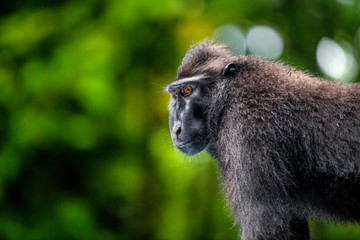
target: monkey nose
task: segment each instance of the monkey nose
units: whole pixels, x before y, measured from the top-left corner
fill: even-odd
[[[179,126],[175,133],[176,133],[177,138],[180,134],[181,132],[181,126]]]
[[[179,138],[182,130],[181,125],[180,121],[179,123],[178,121],[177,123],[175,123],[174,127],[173,125],[172,134],[173,140],[178,141]]]

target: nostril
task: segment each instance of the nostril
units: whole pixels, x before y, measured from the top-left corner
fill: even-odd
[[[181,127],[179,127],[176,132],[177,137],[179,134],[180,136],[181,131]]]

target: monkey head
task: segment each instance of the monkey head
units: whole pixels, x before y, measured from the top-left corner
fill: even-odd
[[[237,71],[237,65],[233,62],[234,58],[232,54],[224,45],[214,44],[208,41],[204,41],[199,44],[188,51],[183,60],[178,70],[177,77],[173,82],[168,85],[166,90],[172,95],[169,106],[170,113],[169,117],[169,121],[171,136],[174,145],[187,155],[192,156],[197,154],[207,148],[212,139],[211,130],[211,110],[209,106],[217,92],[215,93],[216,85],[225,79],[235,76]]]

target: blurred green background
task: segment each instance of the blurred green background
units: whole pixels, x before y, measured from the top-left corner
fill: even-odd
[[[173,149],[167,125],[168,115],[167,104],[169,97],[163,90],[167,83],[175,78],[177,67],[190,44],[207,37],[215,37],[233,47],[236,53],[253,54],[282,61],[330,80],[357,81],[360,44],[360,0],[305,0],[301,1],[271,0],[157,0],[105,0],[76,1],[14,0],[1,3],[0,10],[0,239],[99,239],[104,240],[127,239],[238,239],[238,235],[225,204],[213,159],[206,153],[190,158]],[[360,227],[313,221],[311,225],[313,239],[360,239]]]

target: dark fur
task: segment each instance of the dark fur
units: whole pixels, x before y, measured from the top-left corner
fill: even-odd
[[[202,73],[211,76],[200,83],[207,86],[204,96],[206,103],[206,124],[209,143],[207,150],[216,158],[227,197],[237,223],[242,227],[242,239],[309,239],[307,217],[324,218],[335,221],[360,222],[360,84],[341,84],[318,79],[284,65],[246,56],[233,56],[226,47],[208,42],[203,42],[188,51],[178,71],[178,78],[190,77]],[[223,68],[230,62],[234,62],[238,70],[235,76],[229,77],[222,76]]]

